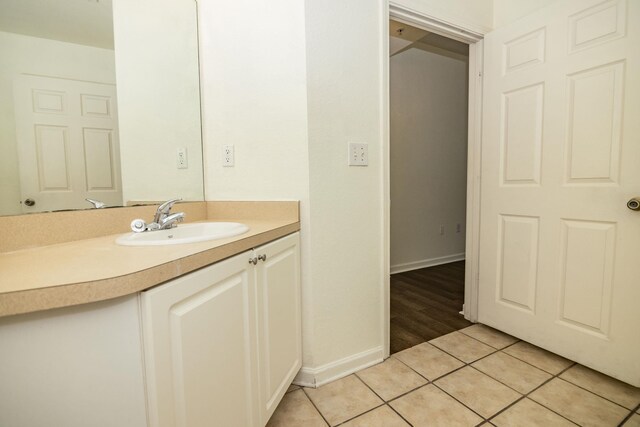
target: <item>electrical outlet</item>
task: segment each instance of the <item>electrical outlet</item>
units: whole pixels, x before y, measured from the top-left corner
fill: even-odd
[[[222,163],[223,167],[233,167],[234,165],[234,145],[224,145],[223,148],[223,156]]]
[[[458,223],[456,225],[456,233],[460,233],[461,231],[461,225],[462,224]]]
[[[348,143],[348,166],[368,166],[368,144],[358,143]]]
[[[179,147],[177,150],[177,168],[180,169],[186,169],[188,168],[188,164],[187,151],[186,147]]]
[[[445,230],[444,225],[440,225],[440,235],[444,235],[445,234]]]

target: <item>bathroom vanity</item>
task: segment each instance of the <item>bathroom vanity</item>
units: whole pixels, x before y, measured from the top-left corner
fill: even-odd
[[[202,202],[206,209],[201,220],[233,220],[247,224],[251,230],[242,235],[214,241],[159,247],[127,247],[115,245],[115,234],[0,253],[0,426],[265,426],[301,365],[300,259],[297,205],[293,206],[216,204]]]
[[[142,293],[140,297],[150,424],[154,426],[253,426],[265,424],[301,367],[299,263],[299,237],[297,232]]]

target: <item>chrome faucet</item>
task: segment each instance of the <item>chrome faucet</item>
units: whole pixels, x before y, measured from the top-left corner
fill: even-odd
[[[159,229],[166,229],[174,227],[178,223],[183,221],[185,217],[185,212],[177,212],[179,213],[174,213],[166,216],[157,224],[161,225]]]
[[[158,206],[157,210],[154,217],[153,222],[159,224],[170,214],[170,211],[174,204],[182,200],[181,198],[175,198],[177,199],[172,199],[165,202]]]
[[[147,224],[143,219],[136,219],[131,222],[131,230],[137,233],[148,231],[162,230],[171,228],[177,225],[177,223],[182,222],[185,217],[185,212],[180,212],[171,214],[170,211],[174,204],[182,199],[179,198],[173,199],[163,203],[158,207],[154,216],[153,222]]]

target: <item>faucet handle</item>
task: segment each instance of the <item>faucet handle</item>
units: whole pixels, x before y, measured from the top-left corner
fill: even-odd
[[[91,199],[89,198],[85,198],[85,200],[93,205],[93,207],[97,209],[103,208],[107,207],[105,203],[98,200]]]
[[[182,200],[181,198],[176,198],[167,201],[158,206],[153,222],[158,223],[162,218],[162,217],[167,215],[170,211],[174,204]]]
[[[182,201],[182,198],[176,198],[167,201],[163,203],[158,207],[158,211],[162,211],[163,212],[168,213],[173,205],[177,202]]]

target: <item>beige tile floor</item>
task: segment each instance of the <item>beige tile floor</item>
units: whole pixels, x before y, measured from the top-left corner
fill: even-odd
[[[318,388],[291,387],[268,423],[268,427],[344,426],[349,427],[495,426],[499,427],[608,426],[640,427],[640,390],[483,325],[478,324],[419,345],[395,354],[384,362]]]

